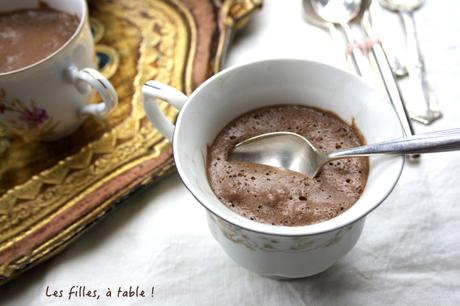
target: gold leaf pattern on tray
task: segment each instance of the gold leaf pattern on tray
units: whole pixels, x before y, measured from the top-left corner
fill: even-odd
[[[0,166],[0,283],[8,280],[59,251],[105,214],[114,203],[136,189],[161,177],[173,169],[170,144],[152,126],[145,117],[141,102],[141,85],[149,79],[154,79],[171,85],[187,93],[192,92],[192,74],[198,38],[194,16],[189,6],[192,1],[164,0],[99,0],[89,2],[91,18],[97,33],[96,51],[107,55],[104,72],[117,90],[119,105],[105,122],[89,118],[74,135],[51,144],[37,142],[27,143],[12,136],[0,129],[0,156],[4,161]],[[217,69],[233,28],[229,27],[219,32],[219,47],[209,59],[212,69]],[[214,3],[219,9],[218,18],[228,19],[228,8],[238,1],[255,11],[259,6],[253,6],[260,1],[225,0],[222,5]],[[178,111],[163,102],[162,107],[168,118],[174,120]],[[137,178],[135,170],[150,166],[152,171]],[[231,11],[239,16],[245,16],[243,6]]]
[[[149,149],[159,141],[165,141],[158,132],[154,131],[151,125],[147,125],[141,131],[141,121],[144,115],[140,99],[140,85],[150,79],[156,79],[182,89],[184,85],[181,81],[182,70],[181,63],[186,63],[186,60],[177,61],[176,65],[172,65],[175,56],[180,53],[185,57],[184,51],[189,43],[185,25],[165,26],[160,27],[159,24],[166,24],[166,18],[172,19],[176,17],[175,23],[182,23],[182,19],[172,15],[170,10],[165,9],[166,4],[158,3],[152,3],[150,19],[138,18],[144,14],[143,5],[139,5],[136,11],[136,4],[144,1],[131,1],[129,12],[117,6],[121,4],[115,2],[103,7],[108,12],[113,12],[116,17],[129,20],[135,23],[136,29],[142,29],[141,33],[136,33],[141,43],[137,46],[129,46],[125,41],[121,40],[113,45],[120,53],[122,57],[131,53],[130,47],[136,47],[140,54],[137,66],[137,73],[132,87],[136,89],[132,103],[132,115],[111,131],[103,135],[101,139],[91,143],[74,156],[70,156],[54,167],[34,177],[24,185],[17,187],[3,195],[0,201],[6,203],[10,209],[4,213],[10,216],[7,222],[0,224],[0,251],[9,243],[3,244],[7,239],[36,225],[38,220],[46,220],[46,216],[54,210],[62,207],[63,202],[67,202],[70,206],[89,186],[93,188],[102,183],[104,179],[109,179],[112,170],[145,154],[152,154]],[[48,176],[58,169],[66,169],[68,174],[55,184],[45,184],[42,180],[47,180]],[[175,110],[170,107],[165,107],[165,111],[170,118],[174,118]],[[130,37],[125,33],[116,33],[113,37]],[[122,87],[120,96],[123,97],[123,90],[129,91],[128,87]],[[125,31],[124,27],[112,27],[120,31]],[[125,135],[127,130],[132,131],[129,138]],[[125,139],[119,143],[118,138]],[[74,201],[68,202],[69,197]],[[107,143],[112,143],[108,148]],[[120,91],[119,85],[116,91]]]

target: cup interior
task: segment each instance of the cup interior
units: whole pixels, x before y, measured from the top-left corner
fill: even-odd
[[[190,97],[180,112],[176,125],[173,142],[175,162],[179,173],[185,185],[202,205],[214,214],[235,225],[253,231],[269,234],[294,236],[315,234],[333,230],[349,224],[363,217],[383,202],[396,184],[403,168],[404,158],[400,156],[376,156],[370,158],[370,170],[367,184],[359,200],[349,209],[337,217],[317,224],[291,227],[263,224],[245,218],[232,211],[219,201],[212,191],[207,179],[206,168],[206,159],[207,147],[224,127],[235,118],[254,109],[267,106],[293,104],[311,106],[334,112],[342,119],[351,124],[353,120],[369,144],[401,137],[404,135],[398,118],[388,99],[380,92],[360,78],[342,70],[323,64],[309,61],[285,59],[261,61],[225,70],[212,77],[199,87]]]
[[[35,66],[53,56],[64,48],[80,33],[85,21],[85,16],[87,16],[87,8],[85,0],[20,0],[16,1],[6,0],[0,0],[0,13],[4,13],[18,10],[38,8],[41,3],[46,5],[55,10],[78,16],[80,21],[75,33],[71,36],[67,42],[63,44],[60,48],[39,61],[27,66],[19,68],[19,69],[2,73],[0,71],[0,75],[5,75],[14,73]]]

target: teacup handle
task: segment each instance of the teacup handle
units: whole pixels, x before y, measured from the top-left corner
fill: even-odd
[[[180,91],[172,87],[156,81],[151,80],[151,81],[146,82],[142,88],[144,109],[148,118],[160,132],[164,136],[171,141],[175,127],[164,114],[160,108],[156,100],[158,98],[164,99],[168,103],[175,107],[176,109],[180,110],[187,100],[187,96]]]
[[[114,109],[118,103],[118,97],[115,89],[105,76],[95,69],[89,68],[79,69],[74,66],[68,67],[68,74],[71,80],[82,94],[86,94],[90,92],[92,87],[96,89],[102,99],[101,103],[84,105],[80,110],[80,114],[91,114],[100,117],[104,117]]]

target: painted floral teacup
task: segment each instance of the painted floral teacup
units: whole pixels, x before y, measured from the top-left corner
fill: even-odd
[[[398,181],[404,162],[404,157],[377,156],[370,158],[370,171],[367,184],[361,198],[349,209],[335,218],[313,225],[289,227],[258,223],[237,214],[221,203],[209,187],[206,171],[206,155],[207,147],[226,124],[242,114],[254,109],[270,105],[293,104],[302,104],[332,111],[351,124],[352,119],[370,144],[403,136],[398,118],[388,100],[378,91],[356,76],[324,64],[300,60],[267,60],[224,70],[205,82],[189,97],[169,86],[153,81],[148,82],[143,86],[144,107],[149,118],[160,132],[173,142],[173,150],[177,169],[185,185],[199,202],[207,209],[209,225],[211,232],[229,256],[242,266],[262,275],[280,278],[296,278],[314,275],[328,268],[353,248],[361,234],[366,215],[383,202]],[[180,110],[175,126],[167,120],[156,103],[155,98],[162,98]]]
[[[34,0],[22,1],[0,0],[0,13],[29,8],[36,8],[42,3],[46,3],[50,8],[78,16],[80,21],[76,31],[66,43],[53,53],[34,64],[11,71],[0,73],[0,124],[12,132],[20,135],[29,140],[54,140],[69,134],[76,130],[82,122],[85,115],[106,116],[117,104],[117,95],[115,90],[108,80],[100,73],[94,69],[95,61],[94,44],[90,30],[88,19],[88,12],[85,0]],[[88,104],[93,87],[96,89],[103,101],[97,104]]]

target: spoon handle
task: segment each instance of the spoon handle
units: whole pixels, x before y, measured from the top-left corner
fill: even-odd
[[[430,92],[430,89],[425,76],[425,66],[418,42],[413,12],[409,11],[401,11],[400,14],[405,28],[406,36],[407,62],[407,66],[409,77],[408,89],[410,90],[410,98],[415,101],[414,105],[415,107],[413,117],[416,120],[424,124],[429,124],[438,119],[442,116],[441,111],[432,108],[433,96]]]
[[[327,154],[330,159],[336,159],[346,157],[350,157],[365,156],[377,154],[409,154],[432,153],[460,150],[460,129],[450,129],[452,130],[447,130],[413,136],[387,141],[380,143],[362,146],[354,148],[341,150]]]
[[[348,23],[340,23],[340,27],[341,26],[345,34],[346,39],[348,44],[346,54],[352,57],[351,58],[357,74],[361,76],[367,80],[373,80],[373,75],[369,63],[364,55],[361,44],[358,43],[354,37],[353,33]]]
[[[390,101],[394,107],[397,113],[404,131],[407,136],[414,135],[415,133],[413,126],[411,122],[407,108],[396,79],[393,73],[386,53],[380,41],[373,28],[370,13],[368,11],[363,14],[362,25],[367,35],[371,41],[369,42],[370,51],[369,56],[374,57],[377,64],[378,71]]]
[[[395,76],[393,72],[386,53],[380,41],[373,28],[370,11],[366,11],[363,15],[361,25],[368,37],[368,46],[370,49],[368,54],[369,58],[374,60],[376,62],[377,70],[379,73],[380,79],[391,103],[394,107],[397,113],[404,131],[407,136],[415,135],[415,132],[407,108],[399,87]],[[408,161],[414,162],[419,160],[420,155],[417,154],[413,155],[408,155]]]

